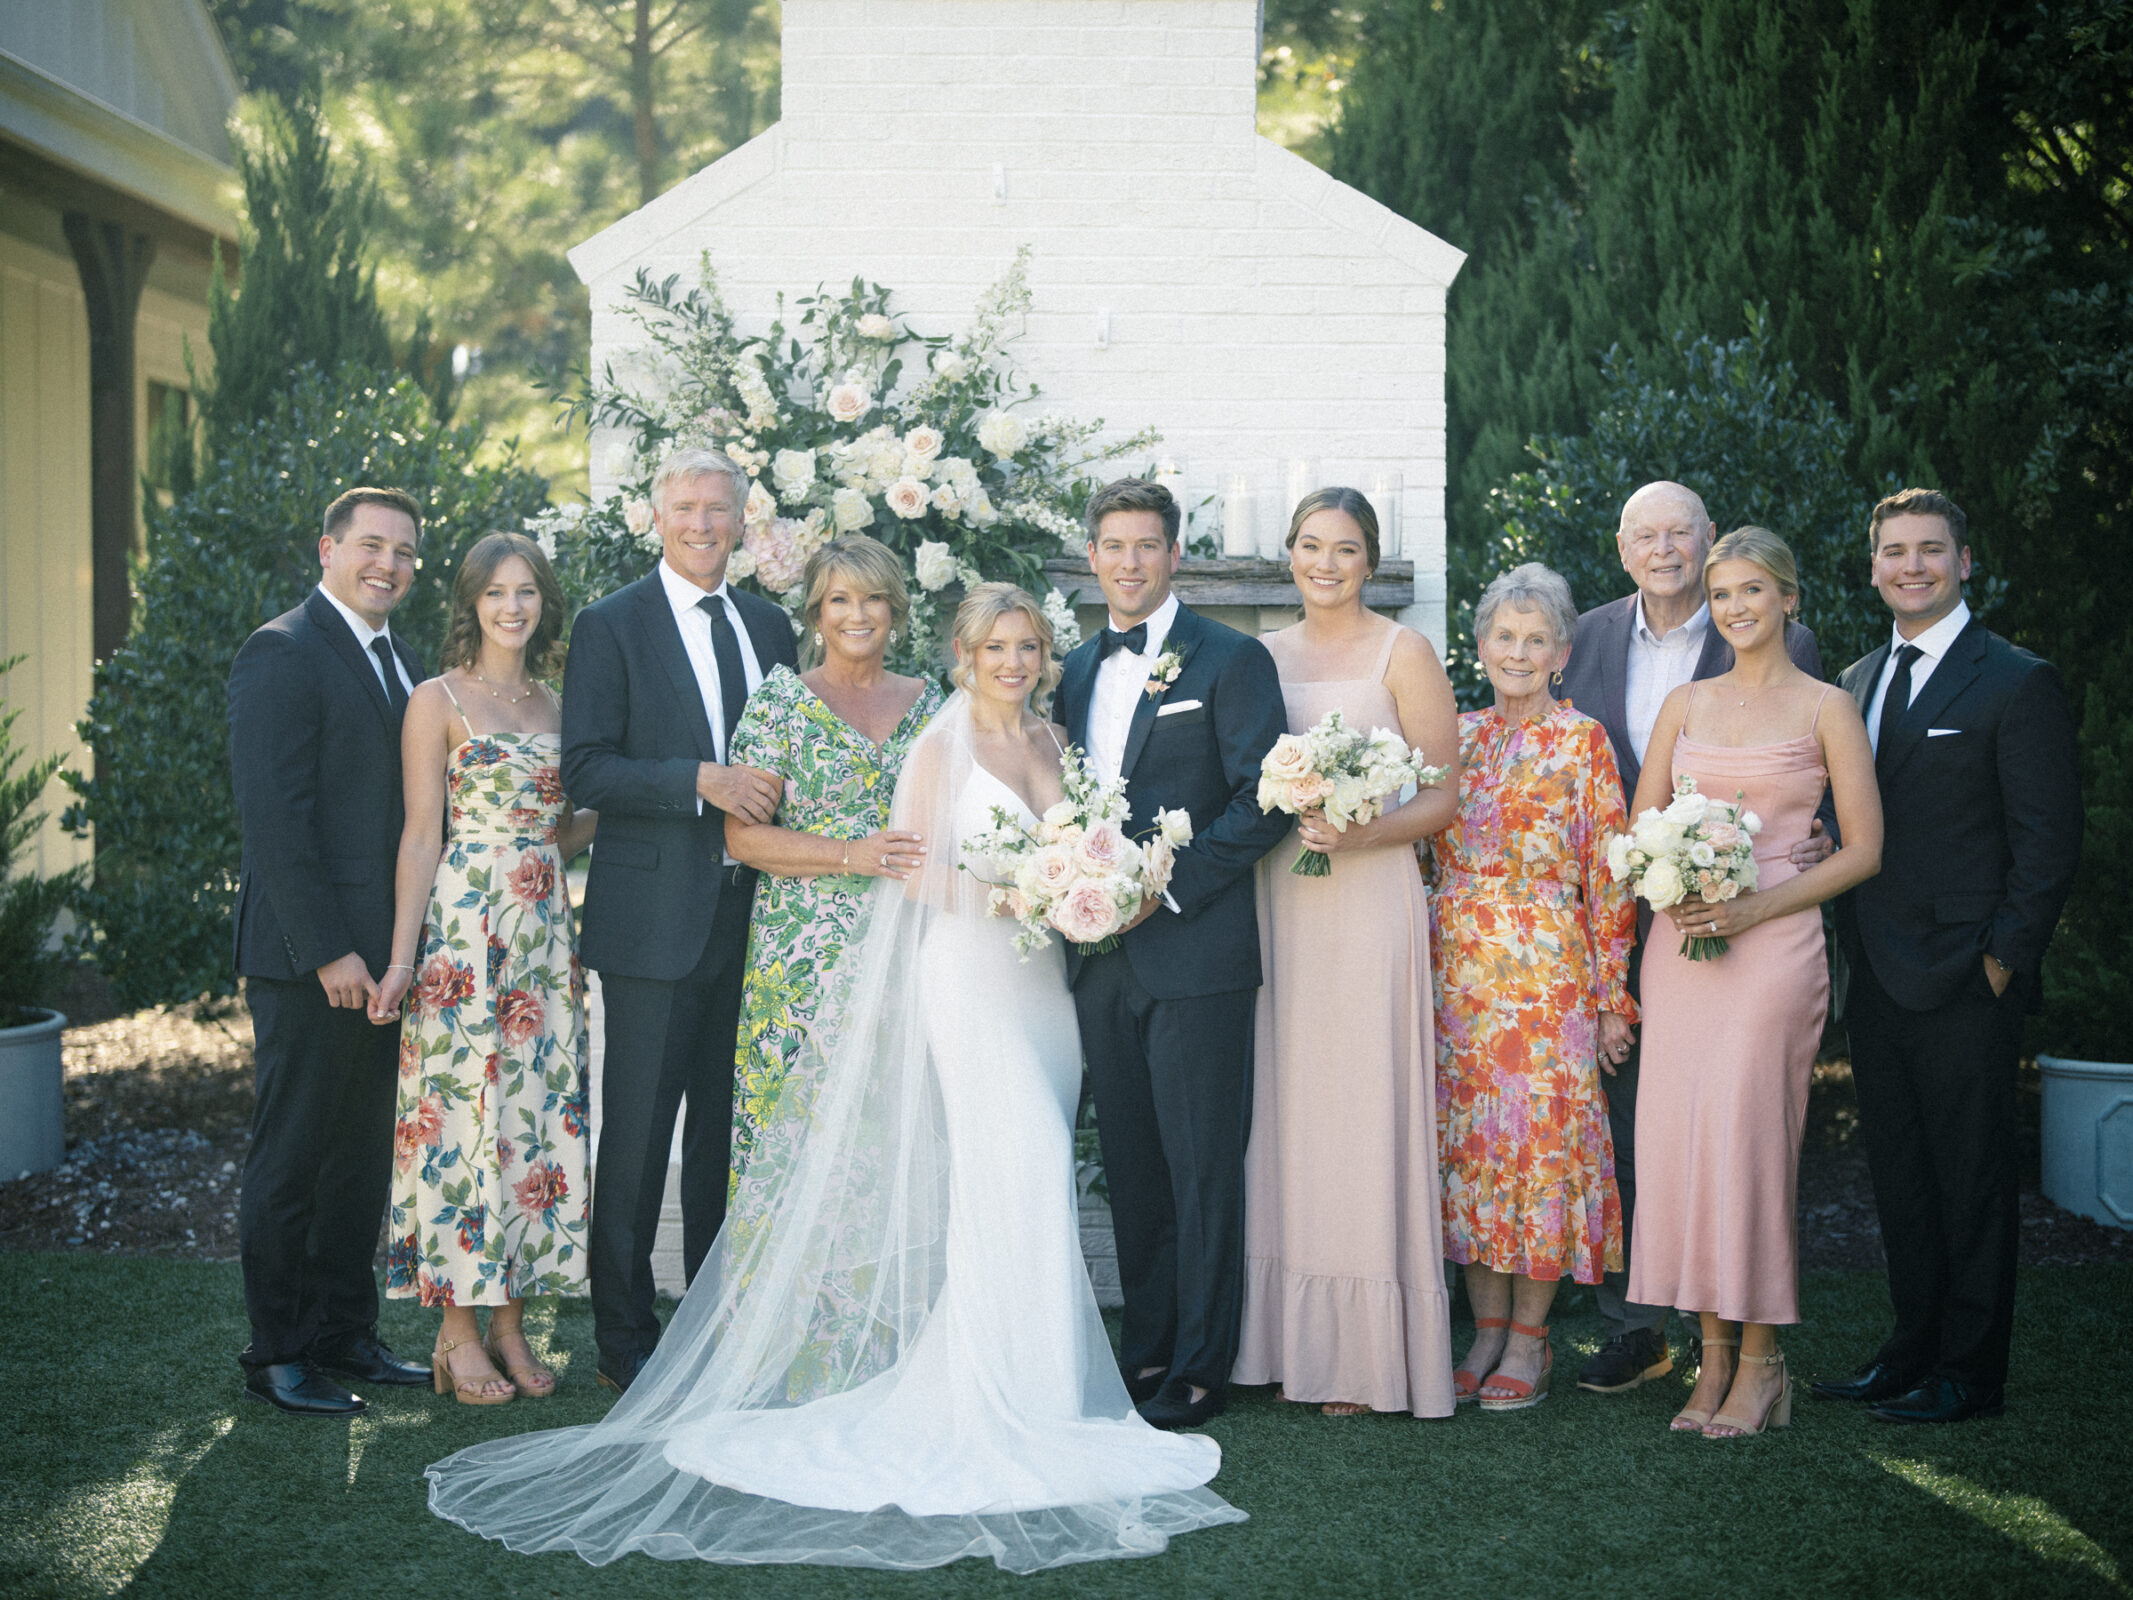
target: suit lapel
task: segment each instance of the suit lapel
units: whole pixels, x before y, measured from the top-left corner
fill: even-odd
[[[1626,697],[1628,652],[1632,642],[1636,597],[1633,593],[1607,620],[1608,631],[1600,642],[1601,706],[1602,720],[1612,736],[1619,736],[1618,743],[1626,748],[1628,742]]]
[[[370,702],[388,731],[397,734],[399,719],[394,716],[374,660],[357,642],[346,620],[322,592],[314,589],[305,604],[306,615],[325,639],[329,647],[359,680]]]
[[[740,591],[729,590],[749,634],[759,667],[765,678],[775,666],[786,663],[786,652],[792,647],[793,637],[790,625],[781,611],[777,617],[762,617],[755,606],[742,604]]]
[[[1977,679],[1985,650],[1982,625],[1973,619],[1950,647],[1891,732],[1884,736],[1876,767],[1884,774],[1891,774],[1924,742],[1925,732],[1958,695]]]
[[[1093,637],[1072,651],[1063,666],[1061,692],[1070,707],[1069,719],[1066,725],[1069,743],[1083,751],[1087,750],[1087,728],[1090,711],[1090,698],[1099,645]]]
[[[1701,681],[1718,675],[1730,669],[1733,663],[1731,647],[1721,636],[1714,620],[1707,625],[1705,638],[1691,681]]]
[[[698,744],[702,761],[716,762],[717,751],[699,683],[681,637],[677,620],[657,572],[642,581],[645,587],[639,603],[643,614],[641,624],[684,709],[684,715]]]
[[[1848,687],[1863,718],[1868,714],[1874,689],[1885,667],[1890,647],[1885,644],[1854,666],[1850,673],[1852,680]]]
[[[1151,731],[1162,695],[1150,695],[1143,689],[1138,695],[1121,761],[1120,776],[1129,779]],[[1197,617],[1181,603],[1158,656],[1174,651],[1180,655],[1182,668],[1198,639]]]

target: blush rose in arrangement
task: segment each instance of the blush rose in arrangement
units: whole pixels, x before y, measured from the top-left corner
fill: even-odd
[[[1383,813],[1387,800],[1411,783],[1419,788],[1442,782],[1450,767],[1431,766],[1396,733],[1380,727],[1367,734],[1348,725],[1340,711],[1334,709],[1306,733],[1282,735],[1264,758],[1256,797],[1263,811],[1279,810],[1295,816],[1318,811],[1342,833],[1352,824],[1370,822]],[[1326,876],[1331,872],[1331,859],[1323,853],[1305,847],[1289,869],[1297,875]]]
[[[1667,807],[1648,809],[1608,842],[1608,866],[1614,881],[1627,883],[1658,912],[1694,896],[1716,905],[1759,886],[1753,841],[1763,826],[1758,815],[1746,807],[1741,792],[1732,803],[1717,801],[1699,792],[1692,776],[1679,777],[1673,797]],[[1729,948],[1724,937],[1687,935],[1679,949],[1690,960],[1714,959]]]
[[[1054,931],[1088,955],[1111,950],[1147,900],[1164,894],[1173,873],[1176,852],[1190,845],[1193,830],[1189,815],[1177,810],[1158,811],[1150,834],[1136,841],[1126,830],[1130,817],[1123,779],[1098,780],[1078,747],[1068,747],[1062,766],[1063,797],[1031,829],[1001,806],[992,808],[994,827],[964,841],[962,868],[993,884],[987,909],[1021,924],[1014,941],[1024,960],[1047,944]]]

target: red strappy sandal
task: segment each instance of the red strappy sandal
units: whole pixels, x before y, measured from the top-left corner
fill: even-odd
[[[1453,1372],[1453,1380],[1455,1405],[1468,1403],[1479,1399],[1482,1378],[1473,1372],[1461,1367]],[[1508,1319],[1476,1317],[1474,1326],[1479,1330],[1512,1326]]]
[[[1492,1373],[1484,1384],[1511,1391],[1503,1396],[1479,1394],[1479,1402],[1483,1409],[1491,1411],[1511,1411],[1529,1408],[1546,1399],[1552,1371],[1552,1344],[1545,1349],[1543,1366],[1536,1382],[1529,1383],[1524,1380]],[[1545,1325],[1536,1327],[1523,1324],[1513,1319],[1507,1324],[1513,1333],[1546,1340],[1550,1329]]]

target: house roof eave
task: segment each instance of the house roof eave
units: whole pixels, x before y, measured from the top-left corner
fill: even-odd
[[[580,280],[589,286],[655,251],[661,243],[688,228],[701,217],[773,175],[781,163],[783,148],[782,123],[776,124],[567,251],[567,257]]]

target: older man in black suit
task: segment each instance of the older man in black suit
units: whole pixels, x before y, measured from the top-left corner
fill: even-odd
[[[1636,587],[1630,596],[1590,609],[1580,617],[1569,661],[1562,670],[1559,697],[1602,724],[1610,737],[1625,795],[1634,795],[1658,710],[1672,689],[1727,672],[1733,664],[1733,649],[1711,624],[1701,574],[1716,530],[1699,495],[1677,482],[1657,481],[1640,487],[1623,505],[1617,536],[1619,558]],[[1634,1125],[1639,1062],[1633,1044],[1615,1061],[1603,1061],[1625,1250],[1624,1271],[1608,1274],[1595,1293],[1607,1338],[1578,1374],[1579,1387],[1599,1393],[1627,1392],[1672,1370],[1664,1331],[1667,1309],[1627,1301],[1627,1251],[1635,1205]],[[1784,637],[1793,663],[1818,679],[1823,672],[1813,632],[1788,620]],[[1833,845],[1819,822],[1815,836],[1792,850],[1794,863],[1804,868],[1828,856]],[[1631,955],[1631,994],[1637,993],[1643,941],[1652,924],[1649,907],[1638,902],[1638,945]]]
[[[729,743],[748,697],[772,668],[797,662],[791,623],[779,608],[726,583],[727,562],[740,536],[749,480],[736,463],[716,451],[683,449],[662,462],[650,487],[663,558],[654,573],[584,609],[574,621],[563,705],[563,779],[575,802],[601,813],[583,909],[580,958],[601,977],[606,1024],[588,1261],[601,1382],[626,1390],[658,1341],[651,1259],[677,1110],[686,1099],[681,1190],[684,1270],[693,1278],[725,1218],[735,1050],[748,922],[757,876],[723,849],[726,814],[766,824],[779,803],[783,783],[775,774],[727,762]]]
[[[2084,820],[2074,725],[2055,668],[1985,629],[1970,613],[1960,588],[1972,569],[1964,513],[1942,493],[1910,488],[1877,504],[1871,522],[1874,583],[1895,616],[1892,640],[1846,670],[1842,682],[1866,715],[1886,819],[1882,874],[1838,902],[1838,929],[1850,972],[1846,1011],[1861,1124],[1874,1185],[1896,1323],[1877,1355],[1851,1379],[1813,1385],[1824,1398],[1863,1402],[1880,1421],[1946,1423],[2002,1412],[2011,1336],[2018,1230],[2016,1071],[2023,1015],[2039,994],[2042,959],[2074,880]]]
[[[403,824],[400,748],[401,717],[423,669],[415,652],[389,629],[390,614],[411,588],[420,536],[420,505],[398,489],[351,488],[326,508],[318,549],[322,582],[302,605],[257,629],[238,652],[227,687],[231,768],[243,839],[235,920],[235,959],[254,1024],[256,1104],[239,1205],[240,1250],[251,1338],[242,1355],[246,1394],[294,1414],[349,1418],[367,1407],[329,1373],[369,1385],[428,1384],[430,1368],[398,1359],[377,1337],[378,1292],[372,1265],[389,1189],[398,1033],[370,1026],[365,1009],[390,958],[395,862]]]

